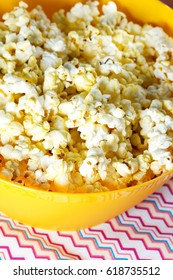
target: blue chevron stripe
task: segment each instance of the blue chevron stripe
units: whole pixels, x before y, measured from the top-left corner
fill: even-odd
[[[27,239],[32,241],[36,241],[40,243],[42,248],[46,251],[46,250],[50,250],[55,252],[56,253],[59,260],[70,260],[71,258],[64,257],[60,255],[60,253],[56,249],[48,247],[46,244],[44,244],[42,240],[38,239],[38,237],[36,238],[32,237],[27,233],[26,228],[20,229],[15,226],[10,220],[6,219],[3,217],[1,217],[1,220],[3,220],[9,224],[10,228],[20,232],[22,231]]]
[[[100,245],[98,242],[98,239],[94,237],[84,236],[83,231],[79,231],[80,236],[84,239],[88,239],[87,240],[89,239],[94,240],[97,245],[97,246],[99,249],[103,249],[105,248],[110,250],[112,255],[114,258],[114,259],[119,260],[128,260],[128,258],[120,258],[115,255],[115,253],[111,247],[109,246]]]
[[[140,234],[140,233],[144,234],[148,234],[154,242],[160,243],[164,243],[169,248],[170,252],[173,252],[173,248],[171,248],[171,246],[169,242],[163,238],[164,239],[156,239],[152,233],[148,231],[144,231],[142,228],[142,230],[137,228],[134,223],[123,221],[121,220],[121,216],[120,216],[116,218],[118,219],[118,220],[121,225],[125,225],[131,227],[133,227],[136,232]],[[139,238],[140,240],[140,235]]]
[[[155,205],[156,209],[160,212],[167,213],[171,215],[172,218],[173,216],[173,212],[170,210],[163,209],[159,207],[159,203],[158,205],[157,202],[151,197],[148,198],[144,200],[150,202],[151,202]]]

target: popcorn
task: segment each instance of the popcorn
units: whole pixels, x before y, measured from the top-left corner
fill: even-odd
[[[44,94],[44,98],[43,105],[44,109],[49,115],[52,112],[54,112],[54,114],[57,114],[58,110],[58,106],[60,105],[60,100],[57,95],[56,92],[51,90],[52,91],[48,91]]]
[[[38,124],[33,122],[32,118],[30,119],[23,120],[25,121],[23,123],[25,130],[29,131],[27,133],[28,136],[32,136],[32,140],[35,141],[39,141],[44,140],[46,136],[50,129],[50,126],[48,122],[46,121],[45,121],[42,123]]]
[[[57,57],[55,54],[56,53],[52,53],[45,51],[44,50],[42,57],[40,65],[41,70],[44,71],[48,68],[51,67],[56,69],[57,68],[62,64],[62,59]]]
[[[1,154],[4,158],[5,159],[9,159],[13,160],[12,159],[20,161],[23,159],[22,154],[22,152],[20,150],[16,149],[11,145],[9,144],[7,144],[2,147],[0,147],[0,150]]]
[[[98,179],[96,175],[96,179],[93,175],[95,174],[94,170],[96,169],[98,172],[99,177],[103,180],[105,179],[107,174],[106,170],[106,166],[109,161],[104,155],[104,153],[98,148],[91,148],[93,149],[89,149],[87,155],[86,159],[84,160],[82,165],[80,166],[79,170],[82,175],[86,177],[86,180],[90,181],[91,179],[92,178],[93,178],[92,182],[94,183],[95,179],[99,180]]]
[[[46,179],[55,181],[55,183],[59,186],[66,186],[69,182],[68,178],[69,176],[68,172],[68,167],[66,162],[65,162],[61,159],[57,159],[52,163],[54,164],[49,164],[48,168],[46,169],[45,176]]]
[[[36,86],[25,81],[23,79],[16,76],[12,74],[8,74],[3,77],[4,83],[3,82],[0,86],[0,88],[4,93],[9,94],[25,94],[29,96],[37,96],[38,94]]]
[[[66,48],[66,46],[64,40],[63,40],[59,38],[52,38],[46,42],[44,46],[46,50],[47,48],[50,51],[54,51],[58,53],[60,52],[64,52]]]
[[[117,162],[118,163],[114,163],[113,166],[122,177],[124,177],[130,174],[131,174],[130,170],[126,164],[125,163]]]
[[[169,36],[164,32],[162,28],[158,27],[154,27],[150,29],[149,29],[147,33],[146,31],[146,35],[147,43],[154,48],[160,54],[164,53],[162,52],[167,52],[173,48],[173,39],[167,37]]]
[[[35,118],[35,120],[41,121],[44,116],[45,113],[42,107],[42,105],[39,99],[32,98],[28,98],[25,96],[24,96],[19,99],[18,108],[19,110],[24,111],[29,115],[30,115]]]
[[[53,17],[53,21],[49,20],[40,6],[29,12],[27,4],[22,2],[10,12],[5,14],[0,25],[0,154],[1,159],[0,172],[9,180],[34,188],[62,192],[98,192],[122,188],[147,181],[173,168],[173,100],[172,96],[173,88],[173,40],[161,28],[148,25],[141,26],[127,20],[126,15],[118,10],[116,4],[110,1],[99,10],[99,1],[89,1],[84,4],[79,2],[67,13],[63,10],[58,11]]]
[[[74,83],[76,87],[77,90],[80,91],[86,91],[84,90],[88,91],[92,86],[93,84],[94,86],[94,78],[92,74],[88,73],[87,72],[86,76],[81,74],[76,75],[74,78]]]
[[[16,58],[21,64],[24,63],[30,58],[34,51],[34,48],[32,51],[32,47],[29,41],[25,40],[26,41],[18,42],[16,45],[16,50],[15,54]]]
[[[92,2],[90,1],[86,3],[86,5],[81,4],[83,3],[78,3],[72,8],[70,12],[67,13],[67,17],[70,22],[75,22],[77,20],[82,20],[88,23],[92,21],[94,17],[96,17],[99,13],[97,6],[98,6],[98,2]]]
[[[101,61],[99,63],[99,68],[100,72],[104,75],[108,75],[112,72],[116,74],[119,74],[121,71],[121,64],[113,61],[112,57],[108,57],[110,56],[106,57]]]
[[[65,148],[70,140],[70,135],[67,131],[63,131],[53,130],[48,133],[47,134],[44,139],[45,139],[43,143],[44,148],[48,150],[57,149],[60,147],[61,147]]]

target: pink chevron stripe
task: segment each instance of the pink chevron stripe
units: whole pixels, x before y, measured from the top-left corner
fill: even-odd
[[[58,250],[62,255],[63,256],[72,259],[76,260],[80,259],[80,256],[78,255],[72,254],[68,252],[67,251],[64,245],[59,243],[53,242],[51,240],[49,234],[45,233],[47,231],[45,231],[38,229],[30,227],[27,227],[22,224],[21,224],[18,222],[14,221],[15,224],[19,227],[23,229],[27,230],[31,237],[39,238],[45,244],[50,248],[56,250]],[[61,249],[62,247],[62,251]]]
[[[93,245],[92,250],[93,250],[94,248],[98,255],[95,255],[96,258],[97,256],[97,258],[102,256],[105,260],[105,258],[108,259],[112,259],[112,252],[111,254],[110,250],[105,250],[105,248],[99,247],[99,249],[94,239],[89,237],[88,235],[87,238],[83,238],[83,236],[81,238],[80,231],[78,231],[77,233],[78,235],[78,239],[79,237],[78,242],[82,243],[81,242],[85,243],[83,242],[85,242],[86,245],[91,246],[91,241]],[[83,230],[81,231],[82,235],[83,235],[84,235],[84,231]]]
[[[161,232],[161,230],[155,225],[150,225],[146,223],[142,220],[140,216],[133,216],[128,213],[126,213],[126,216],[130,219],[127,219],[123,218],[123,221],[126,222],[126,226],[128,225],[128,221],[131,225],[133,218],[133,223],[138,229],[138,231],[142,231],[141,232],[147,229],[147,232],[149,229],[149,232],[153,234],[156,238],[161,239],[163,238],[163,236],[167,238],[171,244],[172,242],[173,244],[172,235],[171,233]]]
[[[55,243],[55,245],[49,244],[44,236],[47,234],[42,233],[42,237],[39,233],[38,235],[35,228],[34,231],[31,227],[27,227],[15,221],[13,221],[13,233],[15,228],[15,233],[14,233],[16,236],[16,231],[18,231],[21,236],[21,234],[24,235],[19,237],[23,240],[26,239],[26,241],[24,245],[19,247],[24,248],[30,248],[30,246],[26,245],[26,242],[32,245],[32,246],[36,246],[32,243],[36,241],[40,243],[40,241],[47,246],[48,246],[48,249],[55,251],[57,251],[58,250],[60,254],[61,254],[69,259],[80,259],[80,256],[77,257],[73,256],[72,258],[72,255],[68,253],[67,253],[66,249],[63,253],[61,248],[65,248],[65,247],[62,243],[58,248],[58,243]],[[46,256],[47,259],[58,259],[57,254],[55,257],[51,256]],[[29,240],[25,233],[26,231],[29,237],[29,238],[33,239],[33,237],[37,238],[39,240]],[[8,223],[8,218],[4,215],[3,220]],[[49,251],[47,249],[43,249],[45,252],[45,254],[48,254]],[[10,232],[10,236],[13,237],[12,235]],[[6,229],[7,232],[10,229]],[[48,235],[47,235],[50,241],[51,241]],[[34,256],[38,258],[40,257],[36,256]],[[37,249],[38,251],[40,250],[38,249]]]
[[[97,242],[99,240],[100,247],[104,245],[104,249],[106,245],[107,246],[108,246],[112,248],[115,253],[116,251],[117,256],[126,257],[128,256],[129,259],[131,259],[131,255],[126,252],[126,253],[120,251],[118,247],[117,247],[115,242],[110,242],[110,240],[104,239],[103,230],[101,229],[95,229],[89,228],[91,229],[87,229],[83,231],[85,232],[90,236],[97,238]],[[106,250],[111,250],[109,249],[108,249]],[[113,256],[112,259],[114,259]]]
[[[79,248],[84,248],[88,253],[91,258],[103,259],[104,260],[105,258],[102,254],[101,256],[99,252],[98,256],[97,254],[93,254],[91,250],[92,247],[92,251],[94,249],[96,249],[95,243],[92,240],[91,242],[87,242],[82,240],[82,237],[81,239],[78,232],[75,232],[77,235],[79,239],[75,240],[74,236],[71,234],[67,234],[59,232],[58,231],[58,235],[62,237],[65,237],[70,239],[74,246],[74,247]],[[77,244],[77,242],[83,243],[83,244]],[[84,243],[84,242],[87,243],[87,244],[85,244]],[[90,244],[88,246],[88,243]]]
[[[106,251],[107,253],[107,257],[104,257],[108,260],[109,258],[109,260],[113,260],[114,258],[113,253],[112,255],[111,248],[113,247],[115,253],[116,251],[116,255],[118,255],[118,251],[114,243],[110,243],[108,244],[102,240],[101,241],[101,236],[100,236],[98,231],[98,234],[92,233],[91,229],[85,229],[87,230],[82,230],[82,235],[84,236],[85,240],[93,240],[94,243],[96,247],[94,248],[97,248],[102,251],[102,253],[104,256]],[[97,240],[98,245],[95,244],[95,240]]]
[[[129,231],[125,228],[127,227],[125,227],[124,231],[121,225],[121,228],[117,230],[118,229],[115,229],[112,222],[113,222],[112,220],[109,222],[107,223],[111,226],[112,230],[116,233],[117,232],[125,233],[127,235],[129,242],[129,244],[132,244],[132,241],[139,241],[143,243],[143,239],[139,238],[132,237],[132,235],[135,235],[135,232],[133,228],[130,228]],[[130,248],[133,253],[134,249],[136,254],[136,259],[139,260],[141,260],[140,256],[138,254],[134,248]],[[125,245],[123,249],[128,250],[129,250],[129,247],[125,247]],[[144,243],[143,245],[145,245]],[[145,249],[147,249],[146,247]],[[110,240],[110,237],[109,238]]]
[[[171,217],[170,213],[164,213],[164,217],[160,212],[159,213],[154,203],[152,203],[154,202],[150,203],[150,208],[147,207],[147,203],[142,203],[142,205],[138,205],[134,207],[137,209],[139,209],[146,210],[151,218],[152,219],[157,220],[164,221],[164,222],[168,228],[172,229],[173,221],[172,217]],[[133,218],[132,216],[131,218]]]
[[[22,257],[13,257],[8,246],[0,246],[0,249],[5,249],[7,251],[9,256],[11,260],[24,260],[24,258]]]
[[[116,241],[121,250],[125,249],[118,238],[112,238],[110,239],[109,240],[109,241],[112,240],[115,242]],[[74,240],[73,236],[71,236],[66,234],[64,235],[63,233],[63,237],[64,236],[71,238],[74,245],[74,246],[79,247],[83,247],[83,244],[82,246],[78,244],[76,244],[76,242]],[[97,258],[100,256],[96,255],[91,254],[91,253],[88,246],[85,248],[88,250],[91,257]],[[128,250],[133,251],[134,255],[137,257],[138,257],[137,254],[136,250],[132,248],[128,248]],[[90,229],[90,231],[94,231],[94,229]],[[81,240],[81,242],[83,242],[82,238],[80,238]],[[104,231],[103,233],[104,237],[105,237]],[[103,259],[105,259],[103,255],[102,258]],[[117,246],[116,244],[115,246]],[[79,240],[78,241],[79,243]],[[86,240],[85,241],[86,243]]]
[[[147,209],[140,207],[137,212],[135,208],[134,208],[127,212],[122,214],[122,215],[120,218],[123,224],[127,226],[131,226],[131,224],[135,224],[138,231],[139,230],[141,226],[141,229],[142,231],[147,229],[149,232],[152,228],[154,231],[154,233],[160,234],[160,236],[168,238],[172,238],[172,233],[170,229],[171,227],[166,225],[166,223],[164,223],[164,214],[163,217],[162,224],[162,228],[157,225],[160,225],[160,219],[153,219],[151,218]],[[143,218],[141,218],[141,215],[146,216]],[[164,225],[164,230],[162,229],[163,227]]]
[[[152,235],[152,236],[156,241],[152,241],[152,242],[156,242],[158,240],[161,242],[160,240],[168,239],[166,240],[169,241],[170,246],[172,243],[173,245],[172,235],[168,233],[169,234],[165,233],[163,234],[157,226],[145,224],[142,220],[141,222],[141,219],[138,215],[136,218],[136,215],[134,219],[133,217],[133,223],[136,227],[139,234],[142,233],[144,233],[148,235],[149,237],[151,233]],[[124,224],[126,224],[126,221],[128,226],[130,220],[130,224],[132,220],[131,215],[130,216],[127,212],[126,215],[128,219],[123,218]]]
[[[145,249],[149,251],[154,251],[152,250],[158,251],[162,259],[168,259],[168,260],[173,259],[173,257],[172,252],[170,252],[166,245],[161,243],[157,244],[156,243],[153,243],[153,241],[148,233],[142,233],[136,232],[134,228],[133,227],[121,226],[123,225],[119,223],[118,219],[114,219],[108,222],[114,232],[123,232],[128,236],[129,240],[130,244],[131,243],[130,241],[141,241]],[[169,256],[166,258],[165,255]],[[128,249],[130,248],[125,248]],[[117,228],[118,226],[118,230]],[[140,259],[139,257],[138,259]],[[133,248],[132,249],[133,251]]]
[[[156,193],[154,194],[150,197],[146,199],[147,202],[151,202],[151,200],[154,200],[159,208],[161,209],[159,210],[164,210],[164,208],[167,212],[168,210],[168,205],[169,207],[169,211],[173,210],[173,202],[169,202],[165,201],[164,196],[163,197],[162,193]]]
[[[171,208],[172,210],[173,206],[173,202],[172,201],[170,202],[166,200],[162,193],[156,192],[154,194],[153,193],[151,197],[155,198],[156,199],[160,200],[160,204],[162,199],[163,203],[164,201],[165,208],[168,208],[168,204],[170,209]],[[147,200],[148,202],[148,199]]]
[[[19,247],[24,248],[28,248],[32,250],[35,258],[42,259],[50,259],[46,256],[41,256],[37,255],[37,253],[33,245],[32,247],[30,244],[30,246],[25,244],[24,246],[20,241],[20,238],[19,237],[15,235],[10,233],[8,235],[0,225],[0,228],[4,237],[8,237],[15,238],[19,246]]]
[[[20,222],[13,221],[15,226],[16,224],[18,228],[22,228],[20,229],[25,231],[26,233],[26,230],[30,238],[34,238],[33,237],[38,239],[38,237],[40,241],[41,241],[51,249],[56,250],[57,250],[57,247],[53,246],[50,244],[48,244],[46,239],[41,236],[41,235],[45,235],[40,233],[39,234],[35,231],[37,230],[28,226],[29,227],[27,227],[22,224],[18,223]]]
[[[83,231],[90,235],[88,236],[94,236],[98,240],[99,238],[100,243],[100,247],[104,245],[109,246],[111,247],[114,252],[116,252],[117,256],[117,258],[125,258],[132,259],[132,255],[128,252],[123,252],[125,251],[123,248],[122,252],[117,245],[116,240],[118,240],[114,238],[113,241],[115,242],[109,242],[112,241],[108,238],[106,237],[105,239],[105,234],[103,230],[101,229],[97,229],[91,228]],[[113,256],[112,259],[114,259]]]
[[[173,179],[172,179],[168,181],[170,182],[169,183],[165,183],[162,187],[161,189],[160,187],[160,190],[164,190],[162,189],[164,188],[168,190],[168,193],[169,191],[172,197],[173,193]]]
[[[50,249],[53,255],[54,252],[55,257],[51,256],[46,256],[47,259],[58,259],[57,255],[55,252],[58,250],[59,253],[63,255],[62,256],[72,259],[76,259],[76,257],[75,257],[70,254],[68,254],[66,250],[63,251],[62,249],[66,247],[60,243],[60,246],[56,246],[59,244],[57,243],[55,243],[55,245],[50,244],[44,236],[46,234],[42,233],[43,236],[37,234],[36,230],[31,228],[32,227],[27,227],[15,221],[13,221],[13,231],[15,227],[15,225],[17,225],[17,229],[15,229],[15,236],[17,231],[20,233],[18,234],[23,234],[22,240],[25,239],[26,239],[27,243],[33,244],[31,245],[34,246],[33,242],[37,241],[39,244],[42,239],[42,243],[48,247],[48,248],[42,250],[45,251],[45,254],[48,254]],[[33,239],[33,237],[37,238],[39,240],[27,240],[29,239],[25,236],[25,232],[27,232],[29,237]],[[30,248],[30,245],[26,245],[26,241],[25,244],[22,246],[19,247],[23,248]],[[39,258],[38,256],[35,257]],[[10,235],[11,237],[13,236],[11,235]],[[21,228],[20,230],[18,229]],[[42,256],[41,258],[43,258]],[[79,257],[78,258],[79,260]]]
[[[3,232],[4,236],[8,237],[12,237],[15,238],[18,244],[21,248],[27,248],[31,249],[35,257],[35,258],[48,259],[57,259],[57,256],[55,252],[49,249],[48,250],[44,250],[42,247],[39,239],[30,240],[25,236],[24,232],[18,229],[11,231],[11,229],[9,225],[9,222],[5,220],[3,224]],[[30,235],[31,237],[33,236],[31,235]],[[37,251],[38,253],[35,252]]]
[[[101,230],[100,233],[103,235],[104,239],[109,241],[110,240],[111,240],[115,242],[116,241],[117,242],[119,246],[122,251],[129,250],[127,251],[132,251],[136,258],[137,259],[139,259],[139,256],[136,249],[135,248],[127,247],[129,248],[124,247],[120,240],[120,239],[113,237],[107,237],[105,232]],[[115,233],[117,231],[118,233],[119,229],[118,231],[114,229],[111,227]],[[93,231],[97,231],[98,230],[92,229],[89,230]],[[111,223],[109,221],[108,220],[107,224]]]
[[[152,194],[151,197],[155,196],[153,197],[159,196],[165,204],[166,205],[172,206],[171,207],[172,209],[173,201],[172,196],[173,198],[173,196],[171,192],[170,192],[170,188],[167,189],[167,187],[166,189],[164,185],[161,189],[162,189],[162,191],[158,191]],[[165,189],[166,190],[168,191],[169,190],[168,194],[170,194],[168,195],[170,196],[166,195]]]
[[[161,230],[158,226],[154,225],[151,225],[145,222],[144,221],[141,217],[141,216],[136,215],[134,216],[135,215],[130,215],[130,213],[128,212],[126,212],[126,216],[130,219],[127,221],[132,221],[133,218],[133,223],[135,222],[134,220],[137,219],[138,219],[138,220],[142,226],[149,229],[150,231],[152,228],[156,229],[156,230],[159,234],[168,236],[172,237],[172,233],[168,232],[165,232],[161,231]],[[138,208],[138,209],[147,210],[147,209],[140,207],[142,208]],[[139,223],[136,225],[139,226]],[[122,220],[126,221],[125,219]]]
[[[67,255],[68,256],[72,258],[70,259],[79,260],[81,259],[79,255],[75,254],[71,254],[68,252],[67,251],[64,245],[59,243],[52,242],[49,235],[46,233],[41,232],[37,229],[33,228],[33,232],[35,233],[46,237],[49,243],[55,246],[59,246],[62,247],[62,248]]]

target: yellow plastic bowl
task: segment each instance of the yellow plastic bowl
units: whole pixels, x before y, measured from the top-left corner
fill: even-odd
[[[76,230],[93,226],[106,221],[123,212],[140,202],[169,180],[173,175],[173,171],[170,171],[150,181],[136,186],[114,191],[98,193],[76,194],[69,194],[49,192],[31,189],[17,185],[13,183],[0,179],[0,210],[10,217],[28,225],[41,228],[56,230]],[[139,23],[150,23],[162,26],[168,33],[173,35],[173,10],[156,0],[115,0],[121,10],[128,14],[129,17]],[[39,4],[43,6],[48,15],[60,8],[69,8],[75,3],[80,1],[74,0],[36,0],[38,1],[27,0],[31,8]],[[1,14],[12,9],[19,1],[16,0],[0,1],[0,12]],[[107,1],[99,1],[103,3]]]

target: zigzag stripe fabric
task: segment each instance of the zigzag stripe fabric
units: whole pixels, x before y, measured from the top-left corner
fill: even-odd
[[[43,230],[26,226],[9,218],[1,213],[0,216],[0,260],[32,260],[36,259],[55,260],[144,260],[173,260],[173,178],[170,181],[145,200],[135,207],[105,223],[92,228],[78,231],[66,232],[59,232]]]

